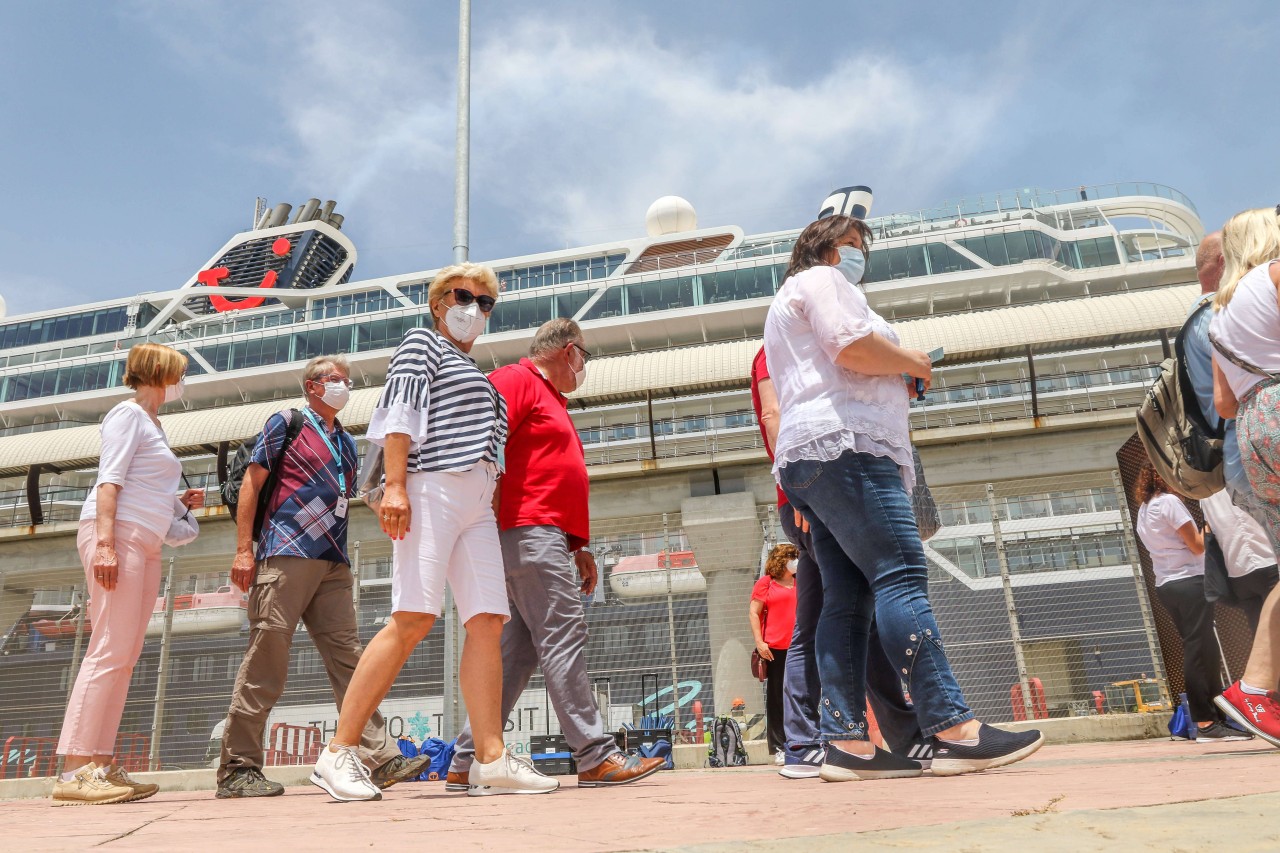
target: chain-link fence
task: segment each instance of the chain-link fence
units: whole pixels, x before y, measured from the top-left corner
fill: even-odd
[[[1118,472],[935,489],[944,527],[928,543],[930,594],[953,666],[968,701],[981,718],[991,721],[1168,709],[1156,624],[1129,525]],[[587,657],[599,705],[611,730],[651,712],[675,718],[679,741],[696,742],[716,713],[737,713],[749,737],[764,737],[764,686],[749,675],[748,659],[753,644],[747,617],[750,592],[768,549],[782,539],[777,510],[741,493],[689,499],[682,512],[596,519],[592,530],[601,583],[585,604],[590,633]],[[216,758],[224,717],[248,636],[243,597],[229,585],[230,541],[225,555],[190,556],[166,550],[164,585],[132,680],[120,732],[120,753],[133,768],[207,767]],[[5,747],[3,776],[49,773],[67,696],[92,628],[81,619],[84,582],[40,589],[0,644],[0,741]],[[408,662],[382,707],[392,736],[453,735],[464,714],[455,679],[461,634],[452,611],[448,612]],[[267,728],[270,761],[306,763],[316,741],[331,734],[337,716],[325,667],[301,626],[293,641],[288,686]],[[350,543],[361,637],[366,642],[390,618],[390,541],[379,536]],[[533,679],[507,724],[508,741],[524,750],[531,735],[559,731],[540,679]],[[305,748],[287,739],[290,725],[317,730]],[[50,567],[49,577],[84,577],[78,565]]]

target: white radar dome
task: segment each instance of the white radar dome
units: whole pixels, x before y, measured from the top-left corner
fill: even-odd
[[[695,230],[697,226],[697,215],[691,203],[685,199],[677,196],[665,196],[655,200],[646,213],[646,225],[648,236],[657,237],[669,234]]]

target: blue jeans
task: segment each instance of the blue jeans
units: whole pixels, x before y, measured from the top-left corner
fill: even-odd
[[[973,718],[944,654],[940,633],[927,596],[927,567],[910,500],[896,462],[886,457],[848,451],[833,461],[798,460],[780,469],[780,483],[791,504],[810,521],[813,550],[822,578],[824,601],[816,633],[817,665],[823,693],[820,705],[820,736],[823,741],[867,739],[865,684],[870,627],[874,616],[886,656],[908,685],[922,734],[927,737]]]
[[[795,584],[797,602],[795,627],[785,666],[783,704],[784,735],[789,748],[801,750],[819,743],[819,717],[820,687],[815,648],[815,636],[823,605],[822,581],[812,551],[811,535],[795,524],[792,506],[784,505],[780,510],[780,520],[787,538],[798,548],[799,556]],[[893,752],[905,752],[913,741],[922,737],[914,709],[903,697],[900,679],[884,653],[873,621],[869,637],[866,680],[867,696],[885,741]]]

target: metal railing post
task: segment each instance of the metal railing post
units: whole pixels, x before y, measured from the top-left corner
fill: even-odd
[[[175,603],[175,592],[174,583],[176,558],[170,557],[165,586],[165,609],[157,673],[157,683],[154,702],[155,707],[151,729],[148,766],[151,771],[158,770],[160,762],[160,744],[166,696],[171,634]]]
[[[676,734],[680,729],[679,693],[675,627],[674,622],[673,593],[671,573],[672,566],[668,517],[667,513],[662,514],[664,551],[666,566],[666,587],[667,611],[669,631],[671,679],[672,688],[673,722],[672,740],[674,745]]]
[[[1148,596],[1136,542],[1131,524],[1124,518],[1127,501],[1119,471],[1112,469],[1112,478],[1118,505],[1122,514],[1121,524],[1126,551],[1132,568],[1141,617],[1155,676],[1158,682],[1162,697],[1169,708],[1173,707],[1156,632],[1150,600]]]
[[[1019,622],[1009,569],[1001,532],[999,516],[997,512],[993,484],[987,483],[986,488],[987,501],[992,521],[993,533],[1007,614],[1026,719],[1034,719],[1033,705]]]
[[[79,590],[80,600],[80,607],[76,620],[76,631],[73,646],[73,654],[68,674],[66,701],[69,705],[71,695],[81,662],[81,655],[83,644],[86,615],[88,604],[88,590],[87,585]],[[75,593],[73,592],[73,604],[75,600]]]
[[[358,540],[353,543],[351,570],[353,578],[353,587],[352,594],[354,611],[356,610],[357,624],[359,620],[359,612],[361,585],[360,584],[360,550],[361,542]]]

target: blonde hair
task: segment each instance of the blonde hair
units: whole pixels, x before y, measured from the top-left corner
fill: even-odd
[[[485,265],[468,262],[464,262],[443,268],[437,274],[428,288],[428,303],[429,309],[442,299],[452,287],[450,283],[457,279],[464,279],[476,286],[483,289],[494,299],[498,298],[499,292],[497,276],[491,268]]]
[[[1274,208],[1258,208],[1244,211],[1233,216],[1222,229],[1224,265],[1221,283],[1214,302],[1215,311],[1220,311],[1228,305],[1241,278],[1251,270],[1274,259],[1280,258],[1280,221]]]
[[[143,343],[132,346],[128,352],[123,380],[125,385],[135,390],[143,386],[151,386],[162,387],[177,383],[185,373],[187,366],[187,357],[176,350],[164,345],[153,343]]]

